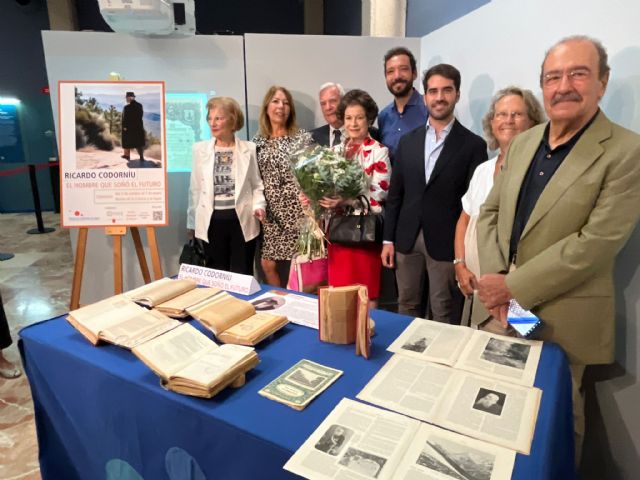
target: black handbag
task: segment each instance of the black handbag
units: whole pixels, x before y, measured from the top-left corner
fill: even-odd
[[[179,259],[179,264],[188,264],[198,266],[205,266],[206,258],[203,245],[201,241],[197,239],[192,238],[184,245]]]
[[[336,215],[331,218],[328,229],[327,237],[330,243],[352,246],[371,244],[378,244],[382,243],[383,231],[383,215],[371,213],[371,208],[368,200],[363,194],[357,198],[361,205],[360,214],[356,214]]]

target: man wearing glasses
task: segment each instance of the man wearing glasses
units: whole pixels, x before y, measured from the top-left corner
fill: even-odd
[[[577,36],[562,40],[548,51],[542,65],[540,80],[546,112],[550,121],[527,131],[513,139],[501,173],[481,211],[478,223],[478,243],[481,272],[478,287],[479,298],[494,318],[506,327],[507,303],[514,297],[522,307],[533,311],[543,322],[537,335],[540,339],[554,341],[563,347],[569,358],[572,373],[576,458],[579,462],[584,430],[583,400],[580,391],[585,365],[611,363],[614,359],[614,300],[613,269],[615,258],[631,234],[640,215],[640,136],[609,121],[598,105],[605,92],[609,78],[606,50],[599,42],[587,37]]]

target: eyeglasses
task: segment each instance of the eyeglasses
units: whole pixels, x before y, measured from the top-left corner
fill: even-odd
[[[499,120],[503,121],[508,119],[510,118],[514,120],[519,120],[525,118],[526,114],[524,112],[514,111],[509,112],[505,111],[494,112],[493,118]]]
[[[542,78],[544,86],[553,86],[559,83],[566,74],[570,82],[581,82],[586,80],[589,76],[591,72],[588,68],[580,67],[565,72],[559,71],[553,71],[545,73]]]

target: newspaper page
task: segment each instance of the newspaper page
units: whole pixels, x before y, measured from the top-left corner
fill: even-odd
[[[503,336],[476,330],[454,366],[458,368],[526,386],[533,386],[541,354],[543,342]]]
[[[356,398],[405,414],[424,421],[432,421],[433,415],[438,402],[451,377],[455,372],[452,368],[397,354],[389,360],[369,382],[361,392],[357,394]]]
[[[343,372],[305,359],[298,362],[263,388],[258,393],[263,396],[270,399],[284,404],[298,410],[302,410],[316,397],[325,390],[343,374]]]
[[[511,478],[516,455],[514,451],[490,444],[445,430],[432,425],[422,424],[393,478],[400,480],[506,480]]]
[[[456,326],[419,318],[415,318],[411,323],[387,349],[389,351],[412,357],[439,363],[451,366],[455,363],[464,347],[474,331],[468,327]]]
[[[383,480],[396,478],[394,474],[404,453],[408,448],[420,424],[417,420],[344,398],[288,461],[283,468],[291,472],[309,479],[330,479],[359,480],[376,479]]]
[[[219,348],[215,342],[189,324],[183,324],[167,333],[138,346],[132,350],[135,355],[162,377],[167,379],[211,350]]]
[[[295,294],[294,293],[276,290],[272,290],[255,298],[251,302],[258,312],[263,311],[269,313],[286,316],[291,323],[315,329],[318,330],[318,299]]]
[[[521,452],[525,454],[529,454],[535,428],[542,390],[502,382],[486,377],[457,370],[450,380],[445,390],[442,394],[434,416],[434,423],[445,428]]]

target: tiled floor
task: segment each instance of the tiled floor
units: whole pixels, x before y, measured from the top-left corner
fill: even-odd
[[[73,259],[68,230],[59,228],[59,216],[45,211],[43,215],[45,226],[56,228],[54,232],[41,235],[30,235],[25,232],[35,226],[34,214],[0,214],[0,253],[15,253],[15,258],[0,262],[0,289],[14,342],[12,346],[4,351],[6,357],[15,362],[20,362],[17,346],[18,332],[23,327],[67,312],[73,271]],[[25,374],[13,381],[0,378],[0,480],[35,480],[41,478],[38,465],[38,452],[31,395]]]

